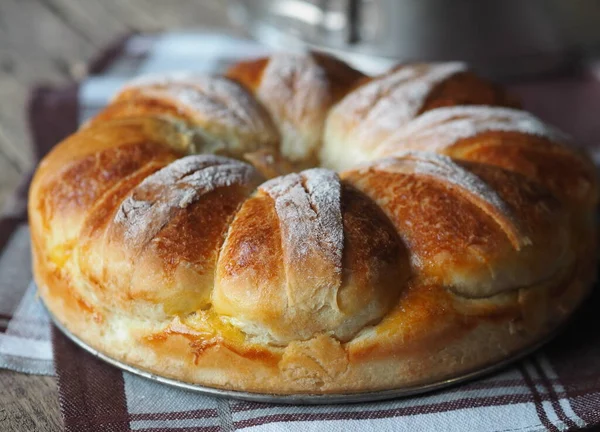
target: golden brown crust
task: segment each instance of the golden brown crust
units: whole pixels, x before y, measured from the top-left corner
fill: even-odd
[[[350,67],[345,63],[329,55],[317,52],[312,52],[311,55],[327,76],[331,86],[333,103],[337,102],[353,88],[367,78],[360,72]],[[261,82],[264,70],[269,61],[269,57],[265,57],[252,60],[239,62],[229,68],[226,73],[227,77],[243,85],[252,92],[256,93]]]
[[[357,86],[361,80],[365,78],[365,75],[358,71],[352,68],[347,64],[336,58],[326,54],[317,52],[313,52],[312,55],[315,59],[318,65],[323,69],[327,76],[329,81],[332,94],[332,101],[334,104],[343,98],[346,94]]]
[[[511,107],[520,107],[518,101],[499,86],[478,77],[466,69],[466,65],[459,63],[448,63],[434,64],[417,63],[398,66],[381,75],[361,80],[352,91],[331,109],[326,122],[324,144],[320,156],[321,165],[338,171],[348,169],[360,161],[371,160],[378,146],[396,131],[421,114],[434,109],[444,107],[477,105]]]
[[[329,336],[321,335],[304,342],[294,342],[284,347],[242,343],[237,334],[221,329],[219,334],[205,324],[205,315],[201,313],[187,319],[174,318],[170,324],[155,324],[147,321],[125,320],[118,316],[100,315],[80,302],[75,302],[67,281],[49,275],[36,259],[36,278],[41,294],[50,310],[72,332],[100,351],[120,360],[157,374],[189,382],[229,389],[274,393],[346,393],[406,387],[454,377],[507,358],[552,333],[574,309],[588,291],[594,269],[594,260],[588,260],[559,288],[563,294],[544,299],[544,309],[540,308],[540,296],[527,289],[516,300],[508,299],[501,308],[495,302],[492,313],[477,305],[462,305],[460,311],[454,308],[452,295],[438,288],[414,285],[402,296],[398,305],[376,328],[347,344],[341,344]],[[530,322],[533,312],[543,316],[537,322]],[[462,312],[467,307],[469,314]]]
[[[303,205],[299,199],[282,203],[279,196],[275,200],[263,187],[242,206],[231,225],[220,255],[213,298],[214,311],[219,315],[230,317],[235,326],[264,343],[281,344],[297,340],[307,340],[322,332],[332,333],[340,341],[347,341],[363,328],[380,320],[394,303],[409,277],[408,253],[387,218],[367,197],[348,185],[341,185],[341,223],[339,227],[328,225],[327,229],[334,231],[338,228],[343,236],[343,250],[336,270],[334,260],[327,254],[329,246],[323,244],[328,240],[318,233],[319,226],[304,220],[302,211],[294,212],[291,227],[281,214],[281,205]],[[289,241],[288,228],[303,232],[300,245]],[[319,209],[309,217],[327,220],[324,209]],[[304,233],[303,224],[307,224],[311,229]]]
[[[237,65],[227,73],[265,103],[266,110],[254,99],[238,103],[234,96],[251,97],[241,87],[222,79],[171,78],[133,83],[98,117],[54,149],[39,166],[31,186],[29,208],[34,274],[42,298],[55,317],[80,339],[109,356],[154,373],[189,382],[235,390],[276,393],[342,393],[399,388],[455,377],[504,359],[544,339],[569,317],[588,292],[595,274],[596,235],[593,217],[599,189],[593,165],[586,156],[565,146],[562,136],[522,111],[482,107],[460,107],[465,104],[514,105],[514,101],[500,89],[472,75],[457,64],[404,66],[385,76],[358,84],[361,75],[337,60],[319,54],[279,59],[275,72],[288,65],[295,73],[281,83],[301,112],[283,110],[275,91],[262,94],[272,58]],[[321,144],[322,125],[332,103],[341,99],[329,118],[332,128],[326,136],[338,149],[329,154],[336,165],[365,163],[339,175],[324,168],[291,173],[290,159],[300,165],[316,163],[315,151]],[[299,153],[279,152],[280,138],[269,115],[294,127]],[[409,121],[397,130],[369,129],[369,116],[383,114]],[[361,129],[378,151],[353,154]],[[397,106],[387,104],[396,90],[415,113],[408,116]],[[358,94],[356,105],[344,108],[359,115],[345,118],[339,107]],[[382,79],[384,91],[370,96],[364,89]],[[209,154],[189,155],[199,151],[228,154],[257,166]],[[190,93],[209,104],[190,104]]]
[[[131,306],[133,315],[139,309],[146,318],[155,315],[158,320],[167,316],[190,313],[209,305],[218,254],[230,221],[239,207],[259,181],[257,174],[250,166],[227,159],[200,155],[183,158],[146,177],[119,200],[107,200],[109,206],[93,209],[104,216],[103,221],[93,216],[82,235],[77,252],[81,274],[99,287],[98,298],[112,308],[125,309]],[[228,182],[219,181],[219,176],[229,176]]]
[[[260,84],[260,83],[264,69],[269,61],[269,57],[264,57],[256,59],[238,62],[229,68],[226,73],[227,77],[245,86],[250,92],[255,93]]]
[[[51,152],[38,167],[30,189],[29,202],[30,221],[32,230],[37,230],[44,241],[43,250],[52,251],[50,259],[61,261],[69,256],[76,242],[84,220],[89,209],[106,193],[121,182],[125,178],[151,163],[161,166],[175,159],[180,153],[173,149],[180,144],[170,142],[169,124],[149,119],[133,119],[126,122],[108,122],[102,126],[87,129],[68,138]]]
[[[191,139],[190,150],[196,153],[210,153],[239,158],[246,152],[261,150],[278,151],[279,135],[270,117],[261,104],[256,101],[238,83],[223,77],[209,77],[190,75],[172,75],[174,76],[144,78],[132,82],[119,93],[113,102],[89,122],[94,125],[113,119],[120,119],[134,117],[153,117],[164,118],[180,124],[180,128],[187,128]]]
[[[364,75],[338,60],[324,54],[314,53],[301,54],[279,53],[268,58],[264,58],[238,63],[228,70],[226,76],[242,84],[256,96],[271,114],[281,133],[281,153],[299,169],[318,165],[318,155],[322,145],[322,132],[327,112],[331,106],[340,100]]]
[[[492,131],[480,134],[474,138],[468,138],[460,141],[444,152],[453,157],[474,162],[495,165],[521,174],[543,185],[556,196],[568,203],[581,206],[588,210],[595,206],[598,194],[595,168],[592,162],[584,155],[553,142],[546,138],[522,134],[515,132]]]
[[[521,105],[517,99],[500,86],[481,78],[469,71],[457,73],[436,85],[427,96],[420,109],[419,114],[436,108],[453,106],[476,105],[497,106],[519,108]]]
[[[574,255],[567,230],[567,218],[557,201],[543,189],[520,176],[491,166],[468,164],[454,165],[452,161],[446,160],[457,171],[441,170],[437,160],[418,155],[409,155],[370,165],[344,174],[344,178],[377,202],[390,218],[411,252],[414,272],[429,283],[439,284],[468,297],[486,297],[508,290],[543,282],[563,267],[570,266]],[[492,188],[487,191],[477,189],[477,181]]]

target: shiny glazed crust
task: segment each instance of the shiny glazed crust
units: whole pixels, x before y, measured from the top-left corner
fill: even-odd
[[[30,188],[29,210],[35,279],[44,302],[56,318],[76,336],[110,357],[169,378],[232,390],[273,393],[345,393],[400,388],[452,378],[500,361],[544,339],[563,323],[587,295],[595,275],[595,209],[598,190],[594,167],[585,154],[566,145],[567,138],[520,109],[509,95],[457,65],[404,65],[381,77],[366,78],[337,60],[322,55],[280,55],[234,66],[227,74],[229,78],[181,76],[146,79],[132,83],[97,117],[59,145],[40,163]],[[378,113],[385,113],[388,122],[376,123]],[[320,163],[338,171],[316,168]]]

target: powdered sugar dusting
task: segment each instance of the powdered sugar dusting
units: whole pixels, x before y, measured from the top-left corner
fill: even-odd
[[[249,185],[255,180],[257,173],[250,165],[231,159],[210,155],[195,155],[179,159],[148,177],[138,185],[122,203],[115,216],[114,222],[124,228],[125,236],[132,246],[143,245],[154,237],[168,222],[176,211],[186,207],[199,199],[203,195],[221,187],[236,185]]]
[[[416,116],[434,86],[455,74],[466,69],[466,65],[458,62],[445,63],[417,64],[402,67],[396,71],[376,78],[347,95],[342,101],[333,108],[332,115],[341,119],[351,125],[356,126],[350,132],[354,139],[372,141],[375,133],[379,141]]]
[[[274,199],[276,212],[279,218],[284,252],[284,265],[287,270],[295,268],[295,273],[305,275],[311,273],[311,268],[302,265],[308,259],[314,262],[315,258],[326,270],[319,273],[329,275],[331,288],[337,289],[341,284],[343,240],[343,227],[341,209],[341,184],[338,176],[333,171],[317,168],[272,179],[259,187]],[[290,294],[292,302],[295,295]]]
[[[495,220],[501,226],[516,249],[520,249],[530,241],[522,234],[517,220],[508,206],[493,189],[477,176],[456,164],[451,158],[440,154],[411,151],[396,154],[392,159],[392,157],[379,160],[373,165],[378,169],[386,171],[395,171],[404,170],[403,161],[411,161],[411,171],[420,175],[431,176],[460,188],[476,199],[482,209]]]
[[[326,111],[329,107],[331,98],[326,73],[310,54],[278,53],[271,57],[263,73],[257,95],[273,116],[278,126],[282,136],[281,152],[293,162],[301,162],[305,160],[318,150],[321,140],[322,132]]]
[[[438,108],[424,113],[390,136],[378,148],[375,157],[389,155],[396,151],[410,149],[432,151],[440,151],[451,146],[461,140],[472,137],[487,131],[499,131],[516,132],[544,137],[557,142],[564,142],[570,140],[565,134],[546,124],[531,114],[522,110],[484,106],[456,106]]]

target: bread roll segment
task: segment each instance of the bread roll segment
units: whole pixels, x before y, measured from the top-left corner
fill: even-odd
[[[220,257],[213,300],[215,312],[231,317],[231,322],[249,334],[265,342],[282,345],[297,340],[307,340],[320,333],[330,333],[341,341],[347,341],[365,326],[377,322],[391,307],[408,280],[409,272],[407,252],[388,220],[367,197],[341,183],[334,172],[322,169],[312,169],[272,180],[260,186],[255,196],[246,201],[232,223]]]
[[[521,110],[483,106],[459,106],[434,109],[423,114],[389,136],[379,145],[374,153],[374,159],[392,155],[398,152],[414,150],[441,153],[459,159],[498,166],[519,173],[536,180],[561,199],[578,207],[582,205],[588,210],[594,205],[598,193],[595,178],[595,168],[587,156],[576,149],[572,143],[570,148],[564,144],[570,144],[570,138],[563,133],[544,123],[531,114]]]
[[[464,163],[459,165],[449,158],[431,153],[409,152],[394,158],[383,159],[361,168],[344,173],[344,178],[378,203],[391,220],[410,250],[415,272],[430,283],[444,286],[456,293],[471,298],[482,298],[544,281],[563,268],[572,264],[573,256],[567,230],[567,219],[559,202],[546,191],[523,177],[494,167]]]
[[[112,208],[107,208],[102,218],[97,216],[99,209],[88,220],[78,249],[79,267],[82,273],[102,288],[102,298],[109,307],[123,307],[138,300],[139,306],[136,311],[145,318],[164,319],[174,315],[190,313],[208,306],[212,290],[216,261],[228,224],[239,206],[259,182],[258,174],[250,165],[214,155],[194,155],[182,158],[147,176]]]
[[[91,120],[91,124],[97,124],[110,119],[136,117],[140,116],[166,118],[178,123],[192,135],[192,153],[210,153],[239,158],[249,152],[260,150],[276,151],[279,139],[279,134],[266,110],[246,91],[238,84],[224,77],[206,76],[183,73],[142,77],[130,82],[100,114]]]
[[[200,385],[249,392],[323,394],[398,389],[457,377],[510,357],[543,340],[568,319],[589,292],[595,278],[598,183],[594,165],[585,153],[572,147],[567,136],[518,108],[518,102],[497,86],[477,77],[459,63],[402,65],[379,77],[367,77],[326,54],[280,54],[234,65],[224,77],[173,75],[140,79],[126,86],[105,110],[52,150],[39,165],[30,188],[29,211],[34,276],[44,303],[60,323],[87,344],[110,357],[156,374]]]
[[[517,102],[501,88],[479,78],[467,70],[465,64],[458,62],[449,63],[420,63],[401,65],[380,76],[362,80],[356,89],[348,94],[330,110],[327,116],[324,134],[324,144],[320,153],[321,163],[326,167],[340,171],[348,168],[360,161],[373,159],[374,153],[383,141],[422,113],[439,107],[477,105],[516,106]]]
[[[278,126],[282,138],[281,145],[281,153],[299,168],[306,168],[317,164],[322,143],[325,120],[328,111],[332,105],[342,98],[363,75],[342,62],[331,57],[315,53],[304,55],[289,53],[276,53],[272,57],[236,64],[227,72],[227,76],[239,82],[255,94],[269,111]]]

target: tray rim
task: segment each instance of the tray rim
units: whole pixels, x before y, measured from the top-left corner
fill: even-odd
[[[426,394],[480,378],[501,370],[533,353],[561,333],[565,326],[563,322],[541,339],[526,347],[499,361],[454,377],[430,383],[394,389],[349,393],[336,393],[316,394],[302,393],[288,394],[262,393],[231,390],[191,383],[159,375],[113,358],[92,347],[69,330],[50,310],[42,299],[42,303],[50,318],[51,323],[72,342],[93,356],[117,368],[147,379],[173,387],[202,394],[208,396],[255,402],[294,405],[325,405],[374,402]]]

